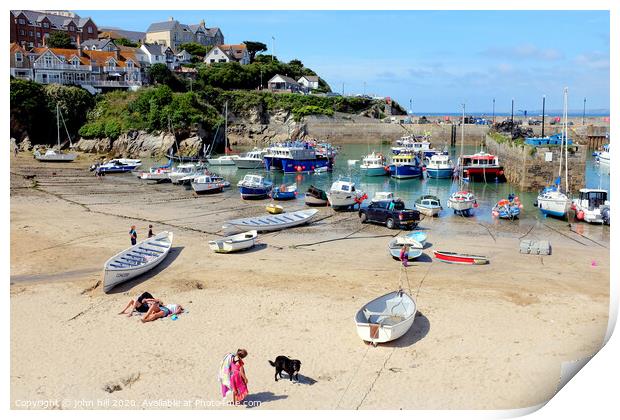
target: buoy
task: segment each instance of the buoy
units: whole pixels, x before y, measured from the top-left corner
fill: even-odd
[[[577,212],[576,216],[578,220],[584,220],[585,215],[583,211],[581,210]]]
[[[494,217],[498,217],[499,215],[499,213],[498,212],[494,210],[495,211],[492,211],[493,218]]]

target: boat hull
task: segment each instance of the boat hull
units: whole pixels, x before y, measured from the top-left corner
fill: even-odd
[[[317,197],[307,194],[305,196],[305,204],[311,206],[327,206],[328,204],[328,200],[326,199],[317,198]]]
[[[273,170],[282,171],[285,173],[309,173],[313,172],[318,168],[326,167],[329,171],[332,166],[332,161],[330,158],[322,157],[318,157],[314,159],[301,160],[266,156],[263,159],[264,166],[266,170]]]
[[[259,169],[263,167],[263,163],[262,159],[249,159],[239,158],[234,161],[235,165],[240,169]]]
[[[279,201],[290,200],[294,200],[296,197],[296,192],[291,192],[287,191],[285,192],[274,190],[271,193],[271,197],[275,200],[281,200]]]
[[[439,169],[431,168],[427,166],[426,171],[428,177],[433,178],[451,178],[453,173],[453,169],[451,168]]]
[[[244,199],[259,199],[268,197],[272,187],[254,187],[240,186],[239,188],[241,197]]]
[[[35,156],[35,159],[42,162],[71,162],[75,160],[77,155],[73,154],[58,154],[56,155],[41,155]]]
[[[555,217],[562,218],[566,217],[567,214],[570,207],[570,201],[567,199],[551,199],[543,198],[539,196],[537,199],[537,205],[539,209],[543,214]]]
[[[443,208],[441,206],[435,207],[429,207],[416,204],[415,207],[419,212],[427,216],[432,217],[437,216]]]
[[[463,178],[468,179],[471,181],[478,182],[499,181],[504,179],[504,174],[503,167],[499,166],[495,166],[491,167],[465,167],[463,173]]]
[[[403,292],[397,291],[385,295],[371,301],[358,310],[354,318],[358,335],[361,339],[374,345],[395,340],[406,334],[412,326],[414,322],[417,309],[415,302],[411,297]],[[401,304],[389,307],[391,301],[400,299]]]
[[[384,176],[388,174],[389,172],[382,166],[365,166],[361,165],[360,168],[361,173],[365,176]]]
[[[222,193],[224,186],[220,183],[199,183],[191,182],[191,186],[195,193],[200,194],[205,194]]]
[[[488,264],[489,261],[487,257],[474,255],[453,253],[451,252],[438,251],[434,251],[435,258],[443,262],[455,264],[476,265],[481,265]]]
[[[234,230],[243,232],[253,230],[260,232],[276,231],[305,224],[310,222],[318,215],[318,210],[314,209],[308,209],[299,211],[277,215],[231,220],[221,227],[224,230]]]
[[[230,253],[245,250],[254,247],[257,236],[257,231],[251,231],[214,241],[209,241],[209,246],[215,253]]]
[[[412,165],[395,165],[391,164],[393,165],[389,165],[389,173],[391,177],[398,179],[402,179],[417,178],[421,177],[423,172],[421,167]]]

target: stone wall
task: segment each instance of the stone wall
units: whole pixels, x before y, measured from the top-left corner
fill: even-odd
[[[504,171],[507,181],[516,185],[522,191],[538,191],[544,187],[550,185],[558,175],[559,167],[560,147],[532,147],[528,145],[515,145],[509,141],[498,143],[492,137],[486,136],[486,147],[489,153],[496,154],[499,158],[500,164],[504,167]],[[585,186],[585,167],[587,155],[587,148],[583,146],[569,146],[568,159],[568,169],[569,191],[574,193]],[[547,152],[553,153],[551,162],[544,161]],[[564,169],[562,169],[562,186],[564,186]]]

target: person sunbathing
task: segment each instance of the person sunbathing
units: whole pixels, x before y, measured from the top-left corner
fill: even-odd
[[[182,313],[184,309],[181,305],[175,304],[163,304],[163,302],[159,302],[159,303],[151,305],[151,306],[146,313],[141,319],[142,322],[148,322],[156,320],[162,318]]]
[[[145,291],[140,295],[134,299],[131,299],[124,309],[118,314],[121,315],[126,313],[128,317],[131,317],[134,310],[141,313],[146,313],[152,304],[160,302],[159,299],[155,299],[150,293]],[[128,314],[127,310],[129,310]]]

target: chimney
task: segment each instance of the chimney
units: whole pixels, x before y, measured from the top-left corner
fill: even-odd
[[[169,21],[174,21],[174,19],[171,15],[169,18]]]
[[[205,27],[205,20],[203,19],[201,19],[200,24],[200,26]]]

